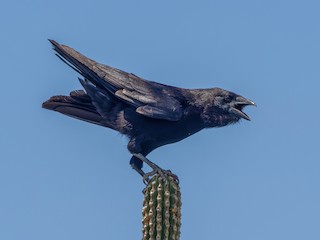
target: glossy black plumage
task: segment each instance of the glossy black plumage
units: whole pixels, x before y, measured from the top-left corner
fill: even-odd
[[[54,96],[42,104],[44,108],[56,111],[72,117],[113,129],[129,137],[128,150],[132,153],[140,153],[145,156],[155,149],[166,144],[177,142],[205,128],[218,127],[224,126],[238,121],[242,118],[250,120],[248,116],[242,112],[243,107],[256,104],[240,95],[218,88],[202,89],[187,89],[170,86],[145,80],[135,75],[106,65],[100,64],[86,57],[69,47],[50,40],[58,56],[85,79],[79,79],[85,91],[79,90],[71,92],[69,96]],[[142,169],[142,161],[133,156],[130,162],[136,170]]]

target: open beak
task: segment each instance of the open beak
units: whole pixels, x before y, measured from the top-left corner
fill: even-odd
[[[245,120],[251,121],[250,117],[242,111],[245,106],[253,105],[251,106],[257,106],[254,102],[243,97],[239,96],[236,99],[236,100],[233,107],[230,108],[231,112],[237,115],[242,118],[247,119]]]

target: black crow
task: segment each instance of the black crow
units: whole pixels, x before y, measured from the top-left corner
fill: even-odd
[[[121,133],[129,138],[128,149],[133,156],[130,161],[131,166],[143,176],[146,176],[142,169],[143,161],[148,163],[151,167],[160,171],[157,166],[145,158],[153,150],[161,146],[179,141],[205,128],[220,127],[235,123],[242,119],[251,120],[242,110],[246,105],[255,105],[255,103],[235,93],[218,88],[200,89],[187,89],[170,86],[143,79],[133,74],[105,65],[95,62],[67,46],[59,44],[53,40],[49,40],[52,44],[57,56],[81,75],[84,79],[79,79],[85,91],[81,90],[72,91],[69,96],[54,96],[42,104],[43,108],[50,109],[75,118],[106,127],[110,128]]]

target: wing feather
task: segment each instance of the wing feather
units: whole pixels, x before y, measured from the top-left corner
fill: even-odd
[[[75,70],[81,74],[85,79],[103,91],[108,91],[120,100],[136,109],[136,112],[150,118],[161,119],[172,121],[178,121],[183,116],[184,106],[184,99],[179,88],[165,85],[143,79],[133,74],[106,65],[100,64],[86,57],[68,46],[58,44],[57,42],[50,40],[53,45],[55,50],[60,58]]]

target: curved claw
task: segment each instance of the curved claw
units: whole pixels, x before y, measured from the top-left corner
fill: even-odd
[[[164,170],[159,167],[150,172],[145,174],[143,177],[143,182],[147,185],[150,180],[155,174],[159,174],[166,183],[168,183],[168,179],[167,181],[168,176],[172,177],[179,185],[179,180],[178,176],[174,174],[169,170]]]
[[[146,186],[150,180],[151,177],[156,174],[156,171],[154,170],[148,173],[145,173],[143,176],[143,182]]]
[[[138,153],[139,154],[133,154],[133,155],[147,164],[154,170],[148,173],[145,173],[141,176],[143,176],[143,182],[147,185],[150,179],[149,178],[156,174],[159,174],[168,184],[167,177],[167,176],[171,176],[173,178],[179,183],[179,179],[177,175],[173,174],[170,170],[165,170],[159,167],[159,166],[152,162],[144,156],[142,154]]]
[[[166,170],[168,171],[163,170],[165,171],[166,175],[170,176],[175,180],[176,180],[179,185],[179,179],[177,175],[172,173],[170,170]]]

